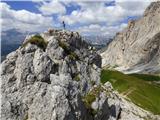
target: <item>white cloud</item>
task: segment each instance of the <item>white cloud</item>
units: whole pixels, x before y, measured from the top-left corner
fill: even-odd
[[[81,9],[80,10],[76,10],[72,11],[73,12],[69,15],[60,16],[59,18],[62,22],[62,20],[66,21],[69,24],[84,23],[96,23],[104,21],[104,14],[106,13],[103,13],[104,9],[104,3],[98,2],[78,2],[77,4],[81,6]]]
[[[22,32],[28,31],[35,32],[42,31],[52,26],[53,22],[53,21],[52,17],[45,17],[40,14],[32,13],[28,11],[24,10],[17,10],[17,11],[10,8],[10,6],[8,4],[4,3],[1,2],[0,5],[2,7],[0,7],[2,15],[1,18],[2,26],[2,30],[4,31],[10,29],[17,29],[21,31]]]
[[[150,1],[150,0],[143,1],[145,0],[134,1],[116,0],[114,6],[107,6],[106,7],[105,2],[77,2],[78,5],[82,7],[81,8],[80,10],[75,10],[69,15],[64,15],[59,17],[60,20],[62,21],[62,20],[66,21],[70,25],[78,23],[84,23],[88,24],[92,23],[93,24],[103,22],[105,22],[109,24],[114,24],[118,22],[122,21],[129,16],[141,16],[143,13],[146,7],[149,5]]]
[[[127,25],[128,24],[123,23],[122,24],[115,26],[104,26],[97,24],[92,24],[88,26],[79,27],[77,31],[79,32],[83,35],[96,35],[94,36],[99,35],[105,36],[112,37],[118,32],[125,28]]]
[[[40,11],[45,15],[60,14],[65,14],[66,13],[66,9],[64,5],[60,2],[56,0],[56,1],[47,2],[43,2],[41,6],[39,8]]]
[[[129,17],[136,16],[141,16],[143,13],[145,9],[150,3],[150,2],[154,0],[115,0],[115,4],[107,6],[106,4],[114,0],[99,0],[98,2],[95,0],[58,0],[60,1],[55,0],[57,1],[42,2],[44,3],[39,6],[39,9],[43,14],[48,15],[58,14],[58,20],[61,21],[65,21],[68,25],[73,27],[78,25],[82,26],[78,28],[76,26],[75,30],[77,30],[84,34],[103,34],[107,35],[112,36],[123,28],[122,26],[124,21]],[[66,6],[70,7],[74,6],[80,6],[80,8],[76,10],[74,9],[70,14],[66,14],[67,10]],[[99,25],[103,24],[106,26],[101,26]],[[93,28],[96,27],[98,28]]]
[[[122,8],[124,10],[124,14],[128,15],[129,16],[138,16],[142,15],[147,6],[149,5],[151,1],[149,0],[142,1],[142,0],[137,1],[135,0],[128,1],[122,0],[117,0],[116,3],[116,4]]]
[[[28,12],[30,11],[22,10],[12,10],[6,3],[2,3],[2,28],[3,30],[10,29],[14,28],[19,29],[22,31],[41,31],[53,26],[53,20],[51,16],[55,14],[59,15],[58,16],[58,20],[60,21],[64,21],[63,20],[73,29],[80,32],[84,35],[90,34],[95,35],[103,35],[112,36],[116,34],[114,33],[121,31],[126,25],[127,24],[122,24],[127,17],[130,16],[141,16],[146,8],[152,0],[115,0],[115,4],[110,6],[106,6],[105,2],[109,2],[113,0],[98,0],[102,2],[98,2],[95,0],[52,0],[47,2],[47,1],[40,0],[40,5],[38,3],[38,8],[40,12],[44,15]],[[66,6],[68,7],[72,7],[73,5],[78,6],[80,6],[80,9],[74,10],[68,16]],[[58,26],[62,26],[59,24],[62,22],[56,22],[57,27]],[[33,0],[33,2],[38,2],[39,0]],[[76,26],[81,26],[79,27],[74,27]]]

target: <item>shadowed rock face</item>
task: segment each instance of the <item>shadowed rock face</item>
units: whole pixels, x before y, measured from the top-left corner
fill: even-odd
[[[1,91],[2,95],[2,103],[1,120],[114,120],[121,119],[123,120],[128,117],[135,120],[140,120],[144,118],[153,119],[157,118],[150,113],[145,111],[126,101],[119,96],[118,93],[114,92],[112,87],[110,83],[103,85],[100,83],[101,61],[101,57],[94,50],[90,50],[88,44],[83,41],[78,33],[66,31],[54,30],[50,30],[46,32],[35,38],[34,35],[29,36],[25,39],[24,43],[20,48],[13,52],[8,55],[1,65],[2,66],[1,79],[2,87]],[[44,46],[40,44],[47,44],[45,49],[38,46]],[[34,38],[36,42],[32,40],[32,45],[29,41]],[[38,42],[37,38],[41,38],[41,41]]]
[[[159,73],[160,71],[160,63],[158,62],[160,59],[160,31],[160,2],[153,2],[146,10],[142,18],[138,20],[128,22],[128,27],[120,33],[116,35],[115,39],[112,41],[105,52],[101,53],[102,59],[102,66],[106,66],[107,65],[123,67],[123,70],[131,69],[139,72],[148,73]]]

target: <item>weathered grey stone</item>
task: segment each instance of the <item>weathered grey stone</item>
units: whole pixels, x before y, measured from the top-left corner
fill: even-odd
[[[59,71],[59,73],[67,74],[70,73],[70,70],[68,65],[66,61],[62,61],[60,64]]]
[[[34,68],[34,72],[37,77],[37,79],[44,82],[48,82],[50,81],[49,78],[50,73],[52,69],[52,63],[51,59],[46,55],[48,54],[44,52],[40,49],[37,49],[34,55],[33,64]]]
[[[64,56],[64,51],[59,45],[57,40],[53,38],[49,41],[46,51],[49,57],[54,61],[62,59]]]
[[[28,52],[26,53],[35,52],[36,51],[38,47],[37,46],[30,43],[28,43],[23,49],[22,47],[23,51],[24,52]]]
[[[15,62],[18,56],[18,49],[17,51],[11,52],[11,53],[7,55],[5,62],[4,60],[3,63],[1,65],[1,74],[4,74],[13,72],[13,71],[15,68]]]
[[[90,69],[90,74],[91,82],[95,82],[93,83],[97,85],[98,84],[100,84],[100,77],[99,76],[101,75],[101,71],[98,67],[96,70],[93,68]]]
[[[16,81],[18,86],[23,86],[27,83],[26,79],[29,74],[33,73],[33,58],[34,54],[32,53],[28,53],[23,55],[21,54],[19,54],[17,59],[16,62],[14,73],[17,79]]]

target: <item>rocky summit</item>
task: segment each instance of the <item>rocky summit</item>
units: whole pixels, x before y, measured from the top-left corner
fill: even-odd
[[[9,54],[6,58],[1,65],[2,68],[1,73],[1,81],[2,85],[1,90],[2,95],[1,108],[1,120],[141,120],[145,119],[154,120],[158,120],[158,116],[155,116],[148,112],[136,106],[132,103],[127,101],[121,97],[118,93],[114,91],[110,83],[108,82],[103,85],[100,83],[101,65],[101,58],[92,47],[87,44],[77,32],[72,32],[64,30],[57,30],[51,29],[46,32],[42,33],[38,35],[33,35],[27,36],[22,45],[15,51]]]
[[[101,53],[102,58],[102,65],[105,66],[117,67],[117,71],[118,70],[128,73],[132,73],[136,72],[143,73],[150,73],[159,74],[160,72],[160,1],[156,2],[154,2],[150,4],[150,5],[145,11],[143,17],[138,20],[133,20],[129,22],[127,28],[125,28],[122,32],[118,33],[117,34],[114,39],[109,45],[104,52]]]

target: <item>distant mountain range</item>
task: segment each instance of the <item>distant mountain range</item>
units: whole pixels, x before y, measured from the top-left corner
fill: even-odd
[[[112,42],[112,38],[108,38],[107,36],[84,36],[84,39],[89,43],[93,45],[107,45],[111,40]]]
[[[1,61],[3,61],[5,59],[6,55],[15,50],[22,44],[26,36],[26,35],[30,34],[34,34],[33,33],[29,33],[29,32],[22,33],[19,31],[15,29],[9,29],[11,30],[3,31],[2,30],[1,37]]]
[[[4,60],[6,55],[15,50],[20,46],[25,38],[25,35],[26,37],[27,33],[22,33],[15,29],[10,29],[12,30],[2,31],[1,36],[1,61],[2,61]]]
[[[27,34],[28,33],[22,33],[15,29],[10,29],[12,30],[2,31],[1,36],[2,45],[5,44],[21,44],[22,43],[24,39]]]

